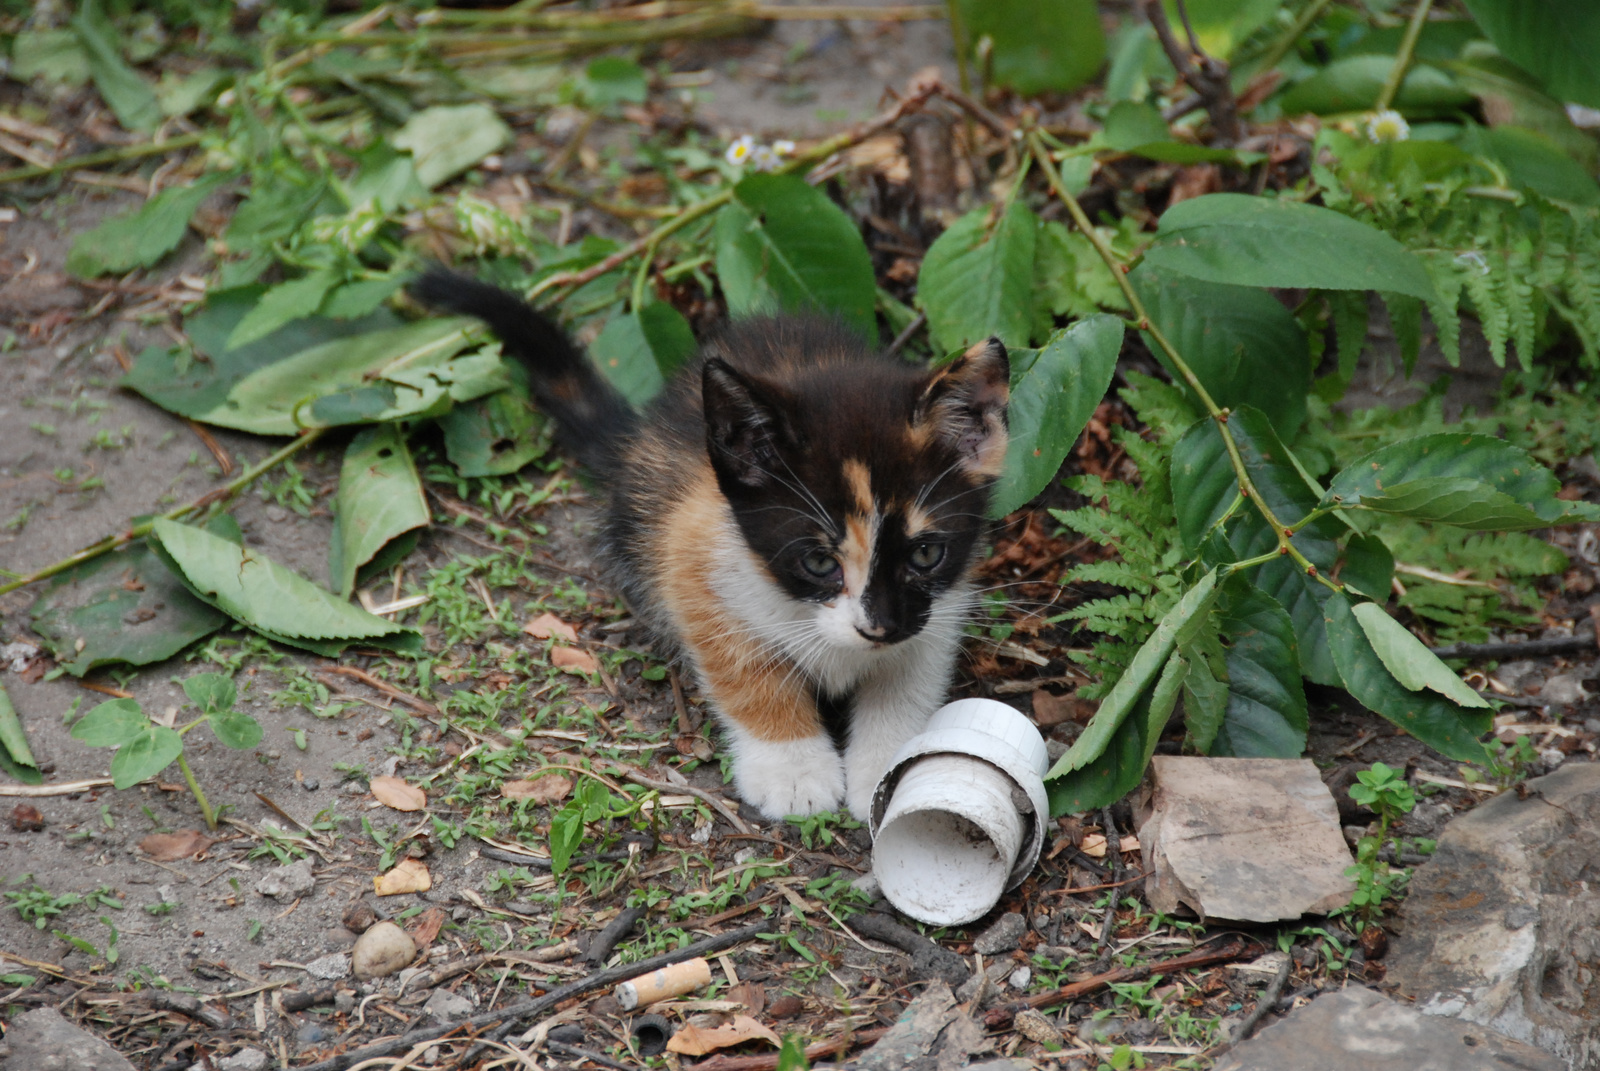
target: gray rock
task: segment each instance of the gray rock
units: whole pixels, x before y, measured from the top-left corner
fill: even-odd
[[[383,921],[374,924],[357,940],[352,955],[352,969],[357,979],[364,980],[385,977],[409,965],[416,955],[416,945],[410,936],[393,922]]]
[[[1019,990],[1026,990],[1031,980],[1032,975],[1031,968],[1022,965],[1011,972],[1007,979],[1008,984],[1013,988]]]
[[[1213,1071],[1420,1071],[1564,1071],[1562,1062],[1545,1052],[1472,1023],[1426,1014],[1367,989],[1353,987],[1324,994],[1235,1048],[1215,1065]]]
[[[1580,702],[1588,696],[1581,682],[1579,675],[1575,673],[1562,673],[1546,679],[1539,696],[1540,700],[1556,706],[1566,707]]]
[[[53,1008],[39,1008],[16,1017],[9,1022],[6,1040],[10,1048],[10,1057],[1,1065],[8,1071],[134,1071],[134,1066],[105,1042],[68,1021]]]
[[[1017,913],[1006,913],[974,940],[973,947],[975,952],[987,956],[1008,952],[1017,948],[1026,931],[1026,921],[1022,915]]]
[[[268,1054],[258,1049],[244,1048],[218,1061],[217,1064],[221,1071],[265,1071],[271,1061]]]
[[[986,1006],[998,996],[998,987],[1014,969],[1009,960],[1002,960],[998,962],[986,964],[983,973],[975,973],[959,986],[955,994],[957,1001],[964,1004],[976,1000],[980,1006]]]
[[[342,1014],[348,1014],[356,1009],[357,1003],[353,994],[342,990],[335,993],[334,1003],[335,1011]]]
[[[446,990],[440,989],[433,992],[423,1006],[424,1013],[436,1022],[443,1023],[455,1022],[472,1014],[474,1006],[470,1000]]]
[[[264,896],[275,898],[293,898],[302,896],[312,891],[315,884],[309,860],[300,860],[294,863],[278,867],[264,876],[256,885],[257,892]]]
[[[305,965],[307,973],[320,980],[331,981],[347,977],[351,971],[350,957],[336,953],[317,958]]]
[[[1600,765],[1574,761],[1547,776],[1526,782],[1524,799],[1516,791],[1501,794],[1451,822],[1439,840],[1436,855],[1414,873],[1401,915],[1402,928],[1387,957],[1387,980],[1422,1011],[1476,1023],[1557,1055],[1573,1068],[1600,1067],[1600,982],[1591,965],[1600,959],[1600,891],[1592,877],[1600,867]]]

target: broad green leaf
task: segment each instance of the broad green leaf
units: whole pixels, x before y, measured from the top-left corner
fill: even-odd
[[[643,406],[660,392],[667,378],[695,354],[697,344],[686,320],[671,306],[661,302],[647,304],[639,313],[621,312],[613,316],[591,347],[592,356],[607,378],[635,407]]]
[[[190,676],[183,681],[182,687],[189,699],[205,713],[209,714],[231,709],[237,698],[237,689],[230,677],[217,673],[202,673]]]
[[[1282,606],[1247,582],[1230,587],[1221,625],[1227,644],[1228,693],[1225,711],[1216,736],[1204,753],[1217,756],[1294,758],[1302,754],[1306,746],[1308,716],[1294,623]]]
[[[479,353],[451,360],[470,344],[465,330],[473,322],[463,318],[419,320],[406,326],[323,343],[253,371],[235,383],[222,404],[194,419],[262,434],[292,435],[307,427],[391,420],[445,411],[451,403],[490,393],[506,385],[499,356]],[[471,384],[476,392],[460,396],[457,387]]]
[[[1564,105],[1544,91],[1534,77],[1502,56],[1476,50],[1458,61],[1448,61],[1442,65],[1496,117],[1497,125],[1491,129],[1534,133],[1546,139],[1579,165],[1586,177],[1593,175],[1600,162],[1600,144],[1574,124]],[[1500,117],[1509,112],[1509,123]],[[1464,134],[1477,128],[1467,127]]]
[[[836,315],[865,338],[875,337],[875,280],[870,257],[855,223],[822,192],[795,175],[756,174],[743,179],[734,189],[734,200],[718,213],[715,229],[716,269],[733,316],[807,309]]]
[[[1391,589],[1394,572],[1394,558],[1386,543],[1378,536],[1356,533],[1348,541],[1344,549],[1344,562],[1339,574],[1339,580],[1347,586],[1377,601],[1387,600]]]
[[[1305,334],[1291,313],[1266,291],[1257,288],[1213,283],[1152,266],[1147,261],[1130,273],[1129,280],[1145,304],[1152,324],[1166,336],[1219,405],[1232,409],[1251,405],[1266,414],[1281,438],[1294,438],[1305,421],[1307,392],[1311,383],[1311,364]],[[1148,348],[1178,378],[1162,349],[1146,334]]]
[[[96,706],[75,722],[70,733],[71,737],[92,747],[117,747],[135,740],[150,724],[137,701],[132,699],[113,699]]]
[[[36,785],[42,783],[42,775],[29,747],[25,731],[4,687],[0,685],[0,771],[21,782]]]
[[[641,328],[663,377],[669,378],[692,359],[698,350],[698,343],[688,322],[676,308],[664,302],[648,302],[637,313]]]
[[[1234,49],[1275,15],[1281,6],[1278,0],[1187,0],[1183,10],[1204,51],[1211,55],[1228,58]],[[1185,26],[1175,0],[1164,0],[1169,22],[1175,28]]]
[[[990,516],[1001,517],[1024,504],[1048,485],[1108,389],[1122,343],[1123,329],[1119,319],[1101,313],[1058,332],[1026,362],[1013,357],[1011,402],[1008,413],[1009,443],[1003,471],[991,497]]]
[[[408,531],[429,525],[430,516],[419,477],[402,432],[392,423],[360,431],[345,450],[337,494],[335,524],[330,546],[330,580],[341,596],[348,599],[353,589],[358,568],[373,558],[389,541]]]
[[[10,75],[16,81],[26,83],[39,79],[47,83],[77,87],[86,84],[91,78],[88,57],[76,33],[69,29],[20,31],[13,40]]]
[[[544,418],[537,412],[524,387],[519,384],[520,366],[512,365],[509,370],[513,383],[510,388],[455,407],[438,420],[444,439],[446,454],[461,475],[469,477],[510,474],[547,452],[549,444]]]
[[[1157,626],[1155,631],[1140,649],[1070,750],[1057,761],[1046,775],[1047,782],[1070,772],[1082,769],[1101,757],[1112,737],[1168,661],[1176,646],[1179,632],[1199,615],[1209,613],[1217,594],[1217,572],[1213,569],[1183,595]]]
[[[290,322],[315,315],[329,292],[340,280],[342,274],[333,268],[322,268],[271,287],[237,325],[227,341],[227,349],[231,350],[259,341]]]
[[[182,737],[172,729],[146,722],[144,729],[135,737],[119,747],[109,767],[114,787],[124,790],[158,774],[179,757],[183,750]]]
[[[1130,714],[1118,726],[1097,757],[1081,768],[1065,772],[1053,778],[1047,774],[1046,787],[1052,816],[1087,811],[1110,805],[1137,787],[1192,669],[1183,657],[1174,650],[1166,660],[1153,688],[1140,696]]]
[[[31,624],[67,672],[79,677],[103,665],[121,662],[138,666],[163,661],[226,624],[227,618],[189,593],[142,541],[116,552],[91,559],[52,579],[31,610]]]
[[[1102,136],[1105,144],[1115,150],[1163,162],[1186,164],[1205,162],[1226,162],[1246,165],[1266,158],[1263,154],[1203,146],[1176,139],[1161,116],[1161,112],[1148,102],[1120,101],[1112,107],[1106,118]]]
[[[1543,133],[1510,125],[1491,128],[1468,127],[1462,138],[1462,146],[1469,151],[1491,157],[1502,164],[1515,185],[1529,189],[1547,198],[1588,206],[1600,204],[1600,188],[1592,174]]]
[[[585,69],[583,80],[583,93],[589,102],[602,107],[626,102],[643,103],[649,94],[645,71],[636,62],[617,56],[603,56],[590,62]]]
[[[1489,702],[1468,686],[1417,638],[1375,602],[1360,602],[1352,605],[1351,609],[1372,648],[1388,670],[1401,685],[1413,691],[1429,689],[1465,707],[1490,707]]]
[[[1285,92],[1279,100],[1284,115],[1318,114],[1322,115],[1371,110],[1392,69],[1394,56],[1360,55],[1336,60],[1316,74]],[[1417,111],[1433,113],[1452,110],[1472,102],[1472,95],[1441,70],[1422,64],[1414,64],[1408,69],[1393,106],[1408,113]]]
[[[1465,0],[1467,8],[1490,39],[1505,56],[1540,79],[1553,96],[1600,109],[1600,74],[1595,65],[1595,57],[1600,54],[1600,8],[1588,0]]]
[[[263,737],[263,728],[255,719],[232,708],[218,711],[209,716],[209,723],[213,733],[222,744],[230,749],[243,750],[255,747]]]
[[[1093,0],[958,0],[968,45],[975,47],[984,37],[989,39],[988,65],[991,81],[1027,96],[1049,91],[1067,92],[1085,83],[1097,73],[1105,62],[1106,43],[1098,11]]]
[[[121,124],[130,131],[153,132],[163,121],[162,111],[152,86],[125,62],[118,47],[118,33],[100,9],[97,0],[85,0],[71,24],[79,39],[96,87]]]
[[[1436,301],[1433,285],[1420,261],[1397,241],[1381,231],[1332,210],[1287,200],[1224,193],[1206,195],[1179,203],[1162,215],[1155,243],[1145,253],[1145,263],[1162,270],[1193,276],[1210,282],[1244,286],[1387,290]]]
[[[419,639],[416,631],[384,620],[342,600],[257,553],[209,533],[171,521],[156,520],[152,535],[197,595],[246,626],[282,642],[321,653],[336,650],[358,639],[407,649]]]
[[[1186,751],[1190,748],[1201,754],[1209,754],[1218,733],[1222,726],[1230,694],[1229,682],[1217,680],[1206,661],[1202,660],[1190,660],[1190,668],[1184,682],[1182,695],[1184,704],[1186,736]]]
[[[1010,348],[1026,346],[1031,325],[1030,292],[1038,222],[1033,212],[1019,198],[997,219],[992,219],[990,209],[978,209],[959,218],[934,242],[923,259],[918,279],[918,301],[927,313],[930,332],[939,351],[949,353],[995,335]]]
[[[417,180],[425,187],[431,190],[475,165],[489,155],[499,150],[511,140],[511,131],[492,109],[482,103],[455,106],[441,105],[427,108],[413,115],[391,139],[395,147],[412,151]]]
[[[1345,688],[1360,702],[1445,756],[1461,761],[1484,763],[1488,757],[1478,738],[1490,730],[1492,719],[1490,712],[1468,709],[1430,692],[1409,690],[1392,675],[1368,640],[1345,594],[1332,594],[1323,604],[1329,645]]]
[[[348,320],[366,316],[377,310],[385,301],[409,281],[409,273],[400,273],[386,276],[343,284],[330,291],[320,306],[321,315],[340,320]]]
[[[1492,436],[1442,433],[1405,440],[1361,456],[1335,476],[1322,505],[1369,509],[1480,530],[1534,529],[1585,517],[1583,503],[1567,503],[1554,497],[1561,486],[1555,476],[1520,448]]]
[[[66,269],[74,275],[85,279],[154,265],[179,244],[193,215],[208,194],[225,180],[226,176],[213,175],[203,178],[188,186],[167,189],[133,212],[108,219],[75,238],[66,260]]]

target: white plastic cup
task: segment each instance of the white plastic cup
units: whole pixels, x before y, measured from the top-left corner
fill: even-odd
[[[972,922],[992,909],[1006,889],[1021,883],[1031,870],[1043,845],[1048,808],[1042,777],[1049,764],[1044,741],[1031,721],[1009,706],[992,700],[972,699],[951,703],[934,714],[924,732],[903,746],[878,784],[872,807],[873,870],[887,899],[906,915],[938,926]]]

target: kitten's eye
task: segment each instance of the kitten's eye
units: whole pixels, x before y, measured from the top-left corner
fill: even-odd
[[[801,560],[802,567],[812,576],[819,579],[825,579],[831,577],[839,568],[838,558],[823,550],[817,549],[809,552]]]
[[[945,554],[945,545],[941,543],[925,542],[914,545],[910,557],[910,563],[914,568],[925,571],[933,569],[942,562]]]

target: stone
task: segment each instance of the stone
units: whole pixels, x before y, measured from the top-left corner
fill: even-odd
[[[342,990],[335,993],[334,1004],[335,1011],[342,1014],[349,1014],[356,1009],[357,1003],[353,994]]]
[[[334,953],[317,958],[304,965],[305,969],[312,977],[325,981],[333,981],[347,977],[351,972],[350,956]]]
[[[985,1037],[983,1026],[959,1006],[947,985],[937,981],[932,983],[905,1008],[896,1021],[875,1045],[851,1064],[860,1071],[901,1071],[914,1066],[942,1071],[967,1066],[970,1056],[991,1051],[994,1044]]]
[[[1007,982],[1014,989],[1025,991],[1030,983],[1032,975],[1031,968],[1024,966],[1017,968],[1008,975]]]
[[[355,944],[352,955],[352,969],[356,978],[363,980],[385,977],[409,965],[416,955],[417,950],[413,939],[394,922],[382,921],[374,924],[362,934]]]
[[[474,1009],[473,1003],[464,997],[446,990],[440,989],[434,991],[428,998],[423,1007],[424,1014],[436,1022],[443,1024],[455,1022],[470,1016]]]
[[[1387,981],[1423,1011],[1476,1023],[1555,1054],[1573,1068],[1600,1066],[1600,982],[1591,965],[1600,959],[1600,891],[1592,877],[1600,868],[1600,765],[1576,761],[1483,803],[1446,826],[1433,857],[1414,872],[1387,959]]]
[[[1563,673],[1552,676],[1545,681],[1539,695],[1540,700],[1554,706],[1565,707],[1574,705],[1582,701],[1588,696],[1578,673]]]
[[[1550,1054],[1477,1025],[1428,1014],[1362,987],[1351,987],[1322,995],[1236,1047],[1213,1066],[1213,1071],[1416,1071],[1564,1071],[1564,1064]]]
[[[327,1032],[318,1022],[306,1022],[296,1032],[295,1036],[297,1044],[306,1046],[319,1044],[327,1039]]]
[[[133,1071],[135,1066],[104,1041],[73,1024],[53,1008],[46,1007],[27,1012],[10,1020],[5,1038],[11,1054],[1,1065],[8,1071]]]
[[[1004,914],[973,941],[973,950],[981,955],[990,956],[1012,951],[1017,948],[1027,928],[1026,919],[1020,914],[1012,912]]]
[[[257,892],[264,896],[275,898],[295,898],[303,896],[313,890],[315,884],[309,860],[302,859],[292,864],[281,866],[267,873],[256,885]]]
[[[245,1048],[215,1062],[221,1071],[264,1071],[270,1065],[270,1056],[261,1050],[252,1048]]]

